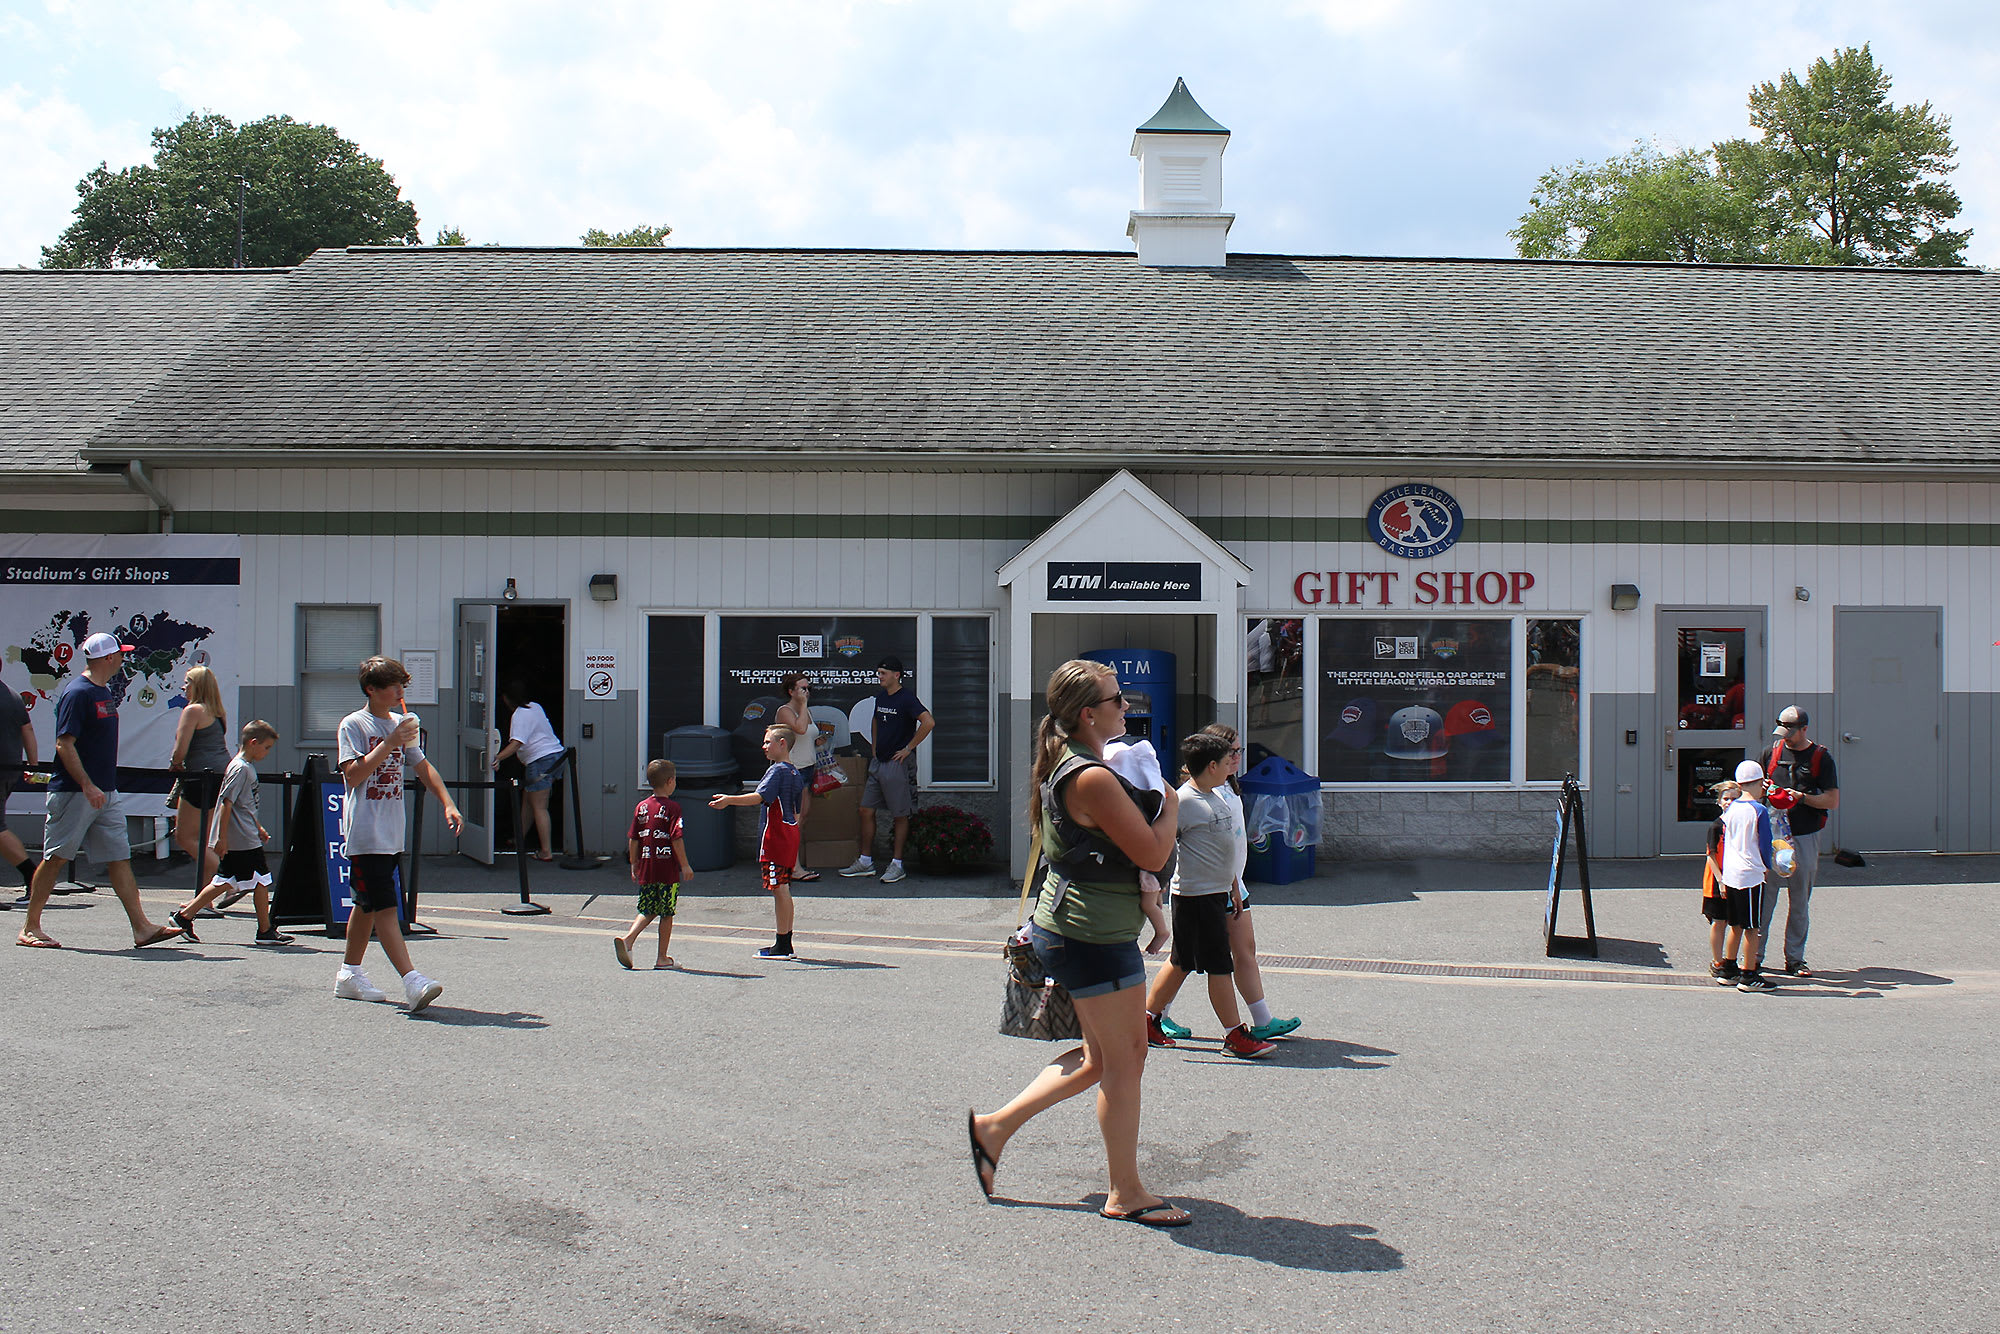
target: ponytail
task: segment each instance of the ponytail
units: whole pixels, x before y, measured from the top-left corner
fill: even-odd
[[[1072,660],[1062,664],[1051,673],[1045,689],[1049,710],[1038,723],[1035,735],[1031,773],[1029,812],[1031,829],[1039,829],[1042,817],[1040,790],[1042,784],[1056,768],[1084,709],[1092,706],[1099,698],[1100,683],[1114,673],[1106,664],[1082,660]]]

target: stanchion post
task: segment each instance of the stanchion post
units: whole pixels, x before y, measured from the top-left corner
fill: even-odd
[[[571,835],[572,851],[570,857],[562,863],[565,869],[580,870],[596,869],[601,864],[585,851],[582,835],[580,788],[578,777],[578,753],[575,747],[569,747],[566,752],[571,810]]]
[[[530,895],[527,842],[520,827],[521,821],[516,819],[516,859],[519,884],[520,903],[502,909],[504,914],[525,916],[549,914],[550,908],[534,903]],[[517,810],[523,808],[524,795],[519,781],[510,775],[507,780],[507,789],[511,800],[515,801]]]
[[[430,929],[421,927],[417,919],[425,809],[427,791],[421,783],[408,783],[407,788],[415,792],[412,826],[414,830],[413,849],[409,860],[408,875],[405,887],[406,917],[402,924],[406,931],[425,932]]]
[[[219,794],[219,778],[212,786],[206,773],[195,778],[197,796],[207,803],[198,809],[198,845],[193,857],[194,872],[196,877],[194,896],[198,897],[206,886],[205,864],[211,835],[211,822],[216,798]]]

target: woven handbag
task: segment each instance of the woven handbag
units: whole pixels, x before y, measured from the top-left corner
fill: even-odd
[[[1070,995],[1064,987],[1047,976],[1038,957],[1026,939],[1027,904],[1029,888],[1040,865],[1040,831],[1035,832],[1020,901],[1022,928],[1009,938],[1002,948],[1006,966],[1000,1034],[1042,1041],[1074,1041],[1081,1038],[1081,1030]]]

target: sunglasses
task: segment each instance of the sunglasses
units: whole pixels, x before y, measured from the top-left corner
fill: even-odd
[[[1096,701],[1093,707],[1113,703],[1123,705],[1127,702],[1122,692],[1117,692]]]

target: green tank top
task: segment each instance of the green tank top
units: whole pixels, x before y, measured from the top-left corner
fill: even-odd
[[[1138,939],[1145,921],[1136,868],[1119,870],[1108,868],[1092,880],[1071,880],[1060,906],[1051,910],[1061,876],[1052,866],[1046,873],[1032,921],[1045,930],[1082,943],[1119,944]],[[1041,835],[1044,848],[1059,855],[1065,850],[1059,845],[1054,820],[1046,807],[1042,814]],[[1069,752],[1091,759],[1090,752],[1072,743]],[[1062,801],[1072,776],[1055,796]]]

